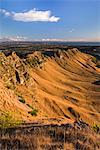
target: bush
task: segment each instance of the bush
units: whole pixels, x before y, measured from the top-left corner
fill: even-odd
[[[92,59],[92,62],[96,64],[97,62],[97,60],[94,56]]]
[[[25,104],[32,109],[34,108],[29,104]]]
[[[29,112],[32,116],[37,116],[38,109],[37,111],[37,109],[33,109],[33,110]]]
[[[1,114],[0,117],[0,128],[7,128],[16,126],[21,124],[22,122],[21,121],[16,119],[12,117],[12,115],[8,113],[3,113],[5,114]]]
[[[19,101],[25,104],[25,100],[23,99],[19,99]]]
[[[98,133],[99,131],[100,133],[100,125],[94,124],[93,126],[93,130]]]
[[[20,95],[18,95],[19,101],[25,104],[25,99]]]
[[[1,60],[0,63],[1,66],[3,64]]]

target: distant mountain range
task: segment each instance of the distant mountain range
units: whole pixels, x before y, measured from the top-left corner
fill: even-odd
[[[30,42],[33,43],[38,43],[36,42],[40,43],[49,44],[55,44],[53,45],[58,44],[62,45],[75,46],[100,46],[100,42],[98,42],[100,41],[96,42],[88,41],[90,42],[86,41],[88,42],[84,41],[51,41],[53,40],[49,41],[37,40],[30,40],[24,37],[16,36],[18,37],[6,37],[0,38],[0,43],[11,42],[12,43],[13,42],[30,43]]]

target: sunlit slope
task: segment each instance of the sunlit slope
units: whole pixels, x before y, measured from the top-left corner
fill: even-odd
[[[1,79],[4,84],[0,82],[1,86],[4,86],[0,95],[0,107],[1,111],[14,111],[18,111],[18,116],[27,121],[42,118],[60,118],[64,117],[66,121],[66,119],[74,120],[76,118],[81,118],[85,120],[90,123],[99,122],[100,120],[100,84],[96,84],[100,81],[100,69],[96,67],[96,63],[94,57],[81,52],[76,49],[70,49],[66,51],[59,51],[55,52],[51,51],[51,53],[39,52],[35,52],[29,55],[25,59],[21,59],[14,53],[10,56],[6,57],[4,54],[0,54],[1,59],[3,63],[0,63],[0,73]],[[38,109],[37,116],[33,116],[28,112],[34,109]],[[24,103],[19,100],[24,98]],[[7,91],[7,95],[3,93]],[[8,105],[3,101],[7,101]],[[13,109],[9,109],[13,106]],[[10,92],[11,94],[13,96],[10,96]]]

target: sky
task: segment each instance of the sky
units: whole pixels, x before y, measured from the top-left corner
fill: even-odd
[[[0,38],[8,38],[12,40],[33,40],[52,41],[100,41],[100,0],[0,0]]]

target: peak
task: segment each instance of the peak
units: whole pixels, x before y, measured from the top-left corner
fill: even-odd
[[[12,57],[18,57],[15,51],[12,52]]]
[[[28,58],[33,57],[41,57],[42,53],[39,51],[35,51],[31,54],[28,54],[27,56]]]
[[[15,51],[13,53],[12,51],[11,57],[15,60],[19,60],[20,59],[18,55],[17,55]]]
[[[76,54],[80,52],[77,48],[71,48],[73,49],[68,49],[67,53],[68,52],[70,54]]]

